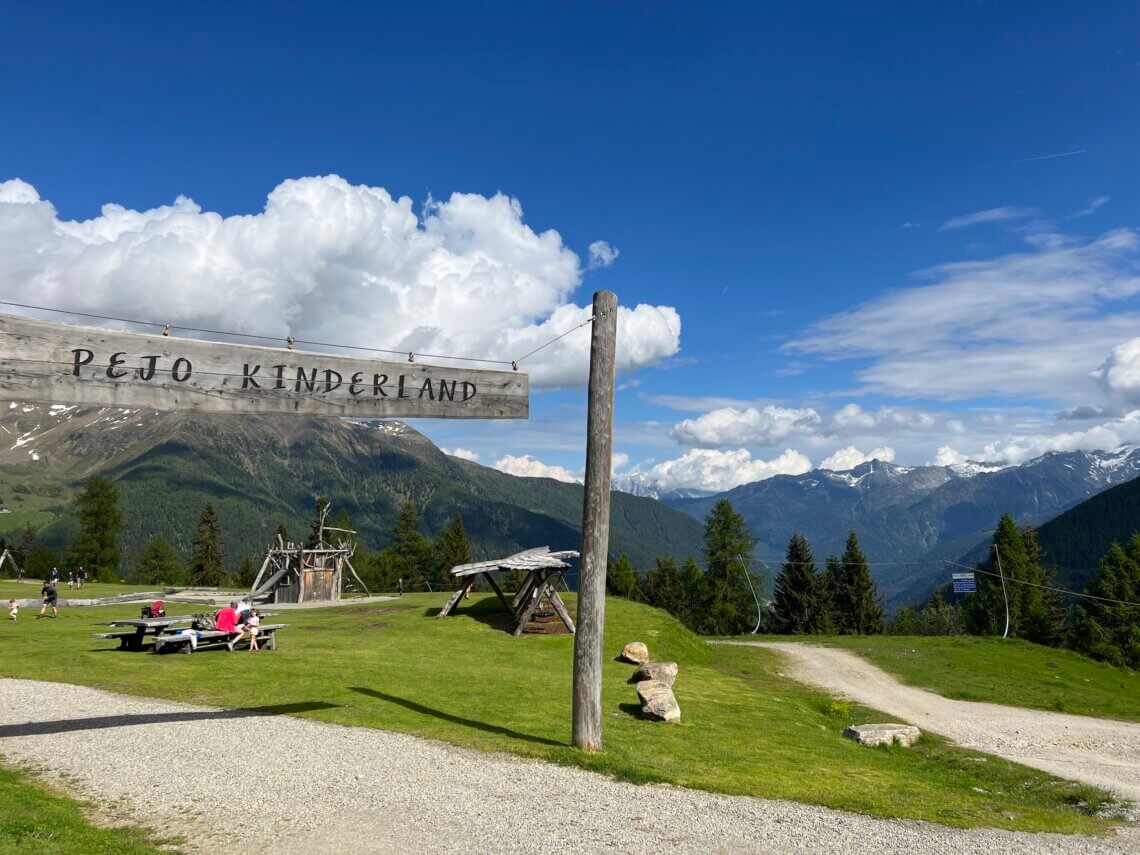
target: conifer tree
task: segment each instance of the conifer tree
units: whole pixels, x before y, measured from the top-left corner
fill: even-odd
[[[472,559],[464,525],[460,513],[455,513],[451,522],[441,530],[433,544],[434,561],[433,566],[433,585],[446,587],[451,585],[450,572],[452,568],[461,565],[471,563]]]
[[[837,556],[829,555],[826,560],[825,567],[820,583],[820,606],[825,618],[820,621],[826,633],[846,634],[851,632],[849,615],[845,609],[846,599],[846,588],[843,564]]]
[[[728,499],[720,499],[705,519],[704,546],[703,553],[706,563],[703,598],[697,625],[700,632],[711,635],[732,635],[741,633],[753,628],[756,617],[756,606],[747,580],[748,566],[757,540],[748,530],[743,517],[735,511]]]
[[[405,590],[410,590],[421,585],[427,578],[430,567],[430,545],[420,529],[421,523],[420,513],[414,503],[407,501],[402,506],[392,530],[392,544],[391,548],[392,570],[397,576],[403,578]]]
[[[87,481],[83,490],[76,500],[76,510],[79,523],[79,533],[68,555],[68,560],[72,565],[85,567],[95,580],[109,582],[117,580],[120,559],[119,536],[124,527],[117,503],[118,495],[112,484],[96,474]]]
[[[315,502],[315,513],[314,518],[310,532],[304,544],[304,549],[311,549],[316,548],[319,544],[321,536],[321,524],[322,516],[331,503],[323,497],[316,497]]]
[[[225,575],[223,566],[224,556],[224,549],[218,516],[211,503],[207,503],[200,515],[193,537],[190,565],[190,576],[191,584],[204,587],[218,587],[224,583]]]
[[[157,585],[161,584],[174,585],[183,583],[185,571],[178,553],[163,537],[155,536],[146,546],[135,565],[133,573],[133,581],[139,584]]]
[[[842,569],[841,605],[838,611],[843,615],[844,631],[860,635],[881,634],[885,628],[884,612],[878,594],[877,586],[871,574],[867,560],[860,548],[855,531],[850,531],[841,561]]]
[[[611,593],[630,599],[637,600],[643,599],[640,590],[638,573],[627,555],[623,554],[618,559],[607,566],[607,590]]]
[[[696,560],[690,556],[682,565],[680,575],[684,596],[685,606],[684,613],[688,615],[687,627],[697,632],[701,619],[701,612],[705,598],[705,576]]]
[[[1005,627],[1006,601],[1008,596],[1010,622],[1010,637],[1017,637],[1024,626],[1025,610],[1027,586],[1017,580],[1025,580],[1031,575],[1028,558],[1022,536],[1011,516],[1007,512],[1001,518],[995,532],[987,561],[978,565],[977,592],[965,595],[962,608],[968,631],[978,635],[1002,635]],[[1004,593],[1002,582],[1001,576],[1005,576]]]
[[[1021,531],[1030,573],[1029,580],[1041,587],[1035,589],[1033,599],[1029,602],[1024,637],[1033,642],[1057,647],[1063,642],[1068,609],[1064,601],[1064,596],[1056,587],[1055,576],[1052,570],[1044,566],[1044,553],[1038,541],[1035,529],[1026,524]]]
[[[1102,600],[1084,599],[1075,607],[1069,634],[1069,646],[1081,653],[1117,666],[1140,669],[1140,606],[1128,604],[1140,602],[1140,535],[1134,535],[1126,549],[1115,543],[1100,562],[1097,572],[1086,588],[1085,593]]]
[[[817,633],[823,623],[821,599],[822,578],[817,570],[812,552],[805,536],[797,532],[792,535],[787,548],[786,559],[776,579],[773,605],[772,628],[775,632],[785,634]]]
[[[279,522],[275,532],[275,536],[280,536],[281,542],[287,544],[289,541],[289,532],[284,522]]]
[[[647,573],[645,584],[647,601],[651,605],[665,610],[678,619],[687,626],[691,626],[691,616],[680,569],[672,556],[662,556],[657,559],[655,568]]]
[[[235,585],[240,589],[245,590],[251,588],[256,578],[257,569],[252,557],[247,555],[239,566],[234,578]]]

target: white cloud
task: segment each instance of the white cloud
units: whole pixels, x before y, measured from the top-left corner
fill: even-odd
[[[1038,213],[1037,209],[1031,208],[1018,208],[1003,206],[956,217],[946,221],[940,226],[939,231],[958,229],[980,224],[1000,222],[1031,217]]]
[[[614,452],[612,455],[611,471],[614,472],[626,466],[630,459],[628,454],[620,452]]]
[[[1140,442],[1140,410],[1133,410],[1119,417],[1095,426],[1087,430],[1054,434],[1014,435],[1005,440],[987,444],[979,456],[981,460],[1019,464],[1049,452],[1058,451],[1062,452],[1095,450],[1112,451],[1125,444],[1134,444]]]
[[[941,466],[950,466],[967,462],[968,458],[950,446],[943,446],[939,448],[935,459],[932,465]]]
[[[652,467],[643,473],[662,489],[697,489],[718,492],[782,474],[797,475],[811,470],[811,461],[798,451],[788,449],[771,461],[754,460],[747,449],[725,451],[708,449],[692,449],[678,459],[663,462]]]
[[[895,450],[889,447],[876,448],[865,454],[852,445],[838,450],[821,462],[819,468],[835,471],[845,471],[853,469],[863,463],[876,459],[885,462],[892,462],[895,458]]]
[[[615,247],[611,246],[608,242],[599,240],[591,243],[588,247],[588,263],[589,269],[605,268],[612,266],[619,256],[621,252]]]
[[[580,483],[582,479],[561,466],[548,465],[529,455],[518,456],[506,455],[494,463],[494,468],[505,473],[516,476],[549,478],[567,483]]]
[[[60,220],[53,205],[20,179],[0,182],[0,291],[14,301],[187,325],[415,351],[513,360],[589,318],[590,309],[571,302],[582,276],[581,263],[555,230],[536,233],[524,222],[521,204],[511,197],[455,193],[445,201],[429,200],[420,219],[408,197],[393,199],[384,188],[350,184],[336,175],[286,180],[271,192],[261,213],[224,217],[180,196],[173,204],[140,212],[108,203],[97,217],[81,222]],[[619,370],[628,371],[663,360],[679,350],[680,318],[673,307],[641,305],[619,310]],[[585,328],[523,362],[535,386],[575,385],[586,381],[590,335]]]
[[[884,407],[874,411],[869,411],[854,403],[846,405],[832,415],[829,425],[830,432],[841,434],[856,434],[871,431],[918,430],[927,430],[935,426],[935,417],[929,413],[919,410]]]
[[[797,409],[768,405],[762,408],[748,407],[741,409],[732,406],[714,410],[694,419],[686,419],[674,426],[670,435],[681,443],[695,447],[712,448],[739,445],[771,446],[791,436],[809,435],[814,432],[821,422],[819,414],[814,408]]]
[[[1140,292],[1140,235],[1122,228],[1090,241],[1034,247],[1029,251],[986,260],[943,265],[922,274],[934,283],[887,293],[854,309],[823,319],[783,348],[786,352],[816,354],[828,360],[865,358],[870,364],[856,372],[865,392],[929,398],[960,399],[994,396],[1043,398],[1081,403],[1095,388],[1087,376],[1111,348],[1134,335],[1140,324],[1135,298]]]
[[[1113,399],[1133,403],[1140,403],[1140,338],[1133,338],[1114,347],[1107,358],[1091,375]]]
[[[1091,215],[1106,205],[1111,201],[1111,197],[1105,196],[1101,196],[1091,200],[1087,206],[1078,212],[1073,216],[1081,217]]]
[[[441,448],[439,449],[445,454],[469,461],[474,462],[478,461],[479,455],[474,451],[459,447],[453,449]]]

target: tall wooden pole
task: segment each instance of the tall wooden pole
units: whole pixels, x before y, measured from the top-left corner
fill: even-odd
[[[585,483],[577,622],[575,635],[572,739],[575,746],[586,751],[599,751],[602,743],[602,672],[605,593],[609,536],[614,390],[616,364],[617,298],[613,292],[601,291],[594,294],[589,385]]]

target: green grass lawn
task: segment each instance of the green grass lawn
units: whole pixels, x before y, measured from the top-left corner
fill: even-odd
[[[119,855],[151,855],[172,850],[158,848],[145,831],[127,828],[105,828],[94,825],[85,817],[81,803],[60,795],[13,768],[0,766],[0,852],[34,855],[88,855],[92,853],[115,853]]]
[[[1036,645],[1025,641],[974,637],[915,637],[873,636],[828,638],[824,643],[852,650],[907,683],[955,699],[990,702],[1046,710],[1140,722],[1140,673],[1097,662],[1070,651]]]
[[[933,736],[925,736],[914,749],[866,749],[840,735],[849,723],[891,720],[885,715],[833,699],[779,675],[779,655],[760,649],[708,646],[663,612],[616,598],[607,601],[603,752],[588,756],[569,747],[572,641],[569,635],[514,638],[501,631],[495,598],[478,595],[463,603],[460,615],[442,620],[433,618],[447,595],[415,594],[398,601],[286,613],[277,653],[206,651],[190,656],[128,653],[90,637],[95,622],[135,613],[123,606],[65,610],[58,621],[30,619],[0,624],[0,675],[70,682],[130,693],[408,732],[482,750],[505,751],[589,768],[637,782],[658,781],[728,793],[803,801],[880,816],[921,819],[951,825],[1094,833],[1107,831],[1114,822],[1092,815],[1107,797],[1092,788],[1061,781],[1041,772],[954,747]],[[630,666],[609,660],[628,640],[646,641],[654,657],[680,662],[676,693],[684,715],[680,725],[668,725],[639,720]]]

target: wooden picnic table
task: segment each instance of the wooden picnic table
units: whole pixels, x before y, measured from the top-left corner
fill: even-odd
[[[94,636],[100,638],[115,638],[119,640],[120,649],[141,650],[146,642],[147,634],[156,636],[169,627],[181,624],[188,624],[195,620],[193,616],[127,619],[110,621],[100,625],[112,627],[128,627],[132,629],[120,632],[111,632],[95,633]]]
[[[565,559],[578,557],[578,551],[551,552],[548,547],[540,547],[520,552],[506,558],[478,562],[454,567],[449,573],[459,582],[459,587],[436,617],[442,618],[454,612],[463,598],[468,594],[480,576],[485,579],[513,620],[512,634],[518,636],[523,632],[545,598],[571,634],[575,632],[574,623],[554,587],[569,566]],[[495,571],[518,571],[525,574],[519,590],[509,601],[491,574]]]
[[[161,653],[175,651],[190,654],[199,649],[224,646],[238,633],[230,633],[217,630],[182,630],[179,631],[156,635],[154,643],[154,653]],[[262,624],[258,629],[257,635],[259,646],[271,651],[276,651],[276,631],[287,628],[289,624]],[[248,646],[250,636],[247,631],[243,638]]]

